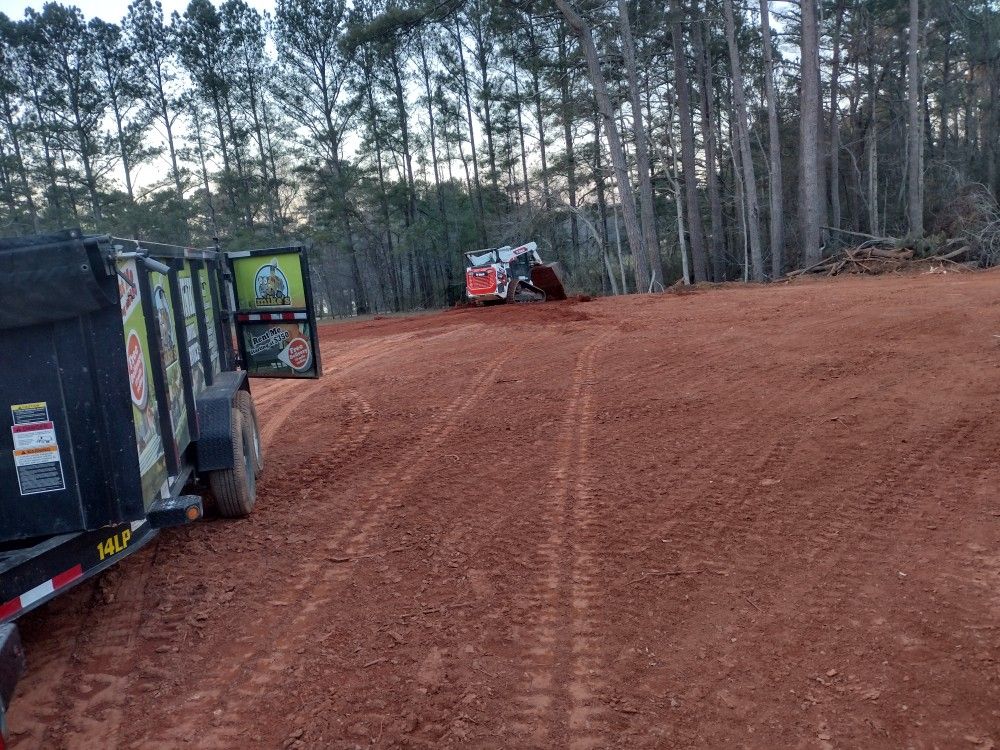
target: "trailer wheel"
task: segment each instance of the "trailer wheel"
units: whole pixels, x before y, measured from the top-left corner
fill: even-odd
[[[244,430],[241,410],[238,407],[231,409],[231,442],[233,454],[233,467],[209,472],[209,483],[216,500],[220,516],[230,518],[247,517],[254,506],[256,488],[252,462],[253,448],[249,430]]]
[[[243,390],[236,392],[236,405],[241,413],[244,433],[248,431],[252,447],[251,454],[254,474],[255,478],[259,478],[264,467],[263,445],[261,439],[257,414],[251,394]]]

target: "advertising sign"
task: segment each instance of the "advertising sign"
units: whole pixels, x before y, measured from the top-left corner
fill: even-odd
[[[177,342],[172,295],[168,277],[155,271],[149,271],[149,281],[153,299],[153,307],[158,327],[161,346],[160,354],[165,374],[169,403],[169,409],[178,453],[182,453],[190,441],[190,437],[184,391],[183,376],[179,353],[182,342]]]
[[[237,339],[243,367],[251,377],[313,378],[321,376],[322,370],[309,277],[308,259],[302,246],[231,252],[228,256],[234,279]]]
[[[184,320],[191,371],[193,392],[196,397],[206,388],[206,380],[202,358],[197,316],[197,308],[196,299],[193,287],[194,282],[190,262],[185,262],[177,274]]]
[[[242,324],[243,347],[246,354],[246,369],[250,375],[287,377],[308,377],[316,374],[310,327],[309,322],[256,322]]]
[[[216,376],[221,370],[221,365],[215,316],[215,312],[213,304],[212,290],[215,285],[212,271],[208,268],[203,268],[198,275],[200,287],[200,297],[204,312],[207,334],[207,343],[212,374]]]
[[[307,305],[305,286],[299,252],[277,252],[273,256],[257,255],[232,259],[233,271],[239,307],[243,310],[305,309]]]
[[[134,260],[123,260],[118,263],[120,304],[123,324],[134,426],[141,477],[142,493],[147,506],[158,494],[161,487],[168,477],[162,437],[159,426],[156,397],[152,383],[150,349],[147,334],[147,322],[143,314],[137,274]]]

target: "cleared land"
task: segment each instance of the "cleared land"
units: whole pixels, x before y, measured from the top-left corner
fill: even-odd
[[[763,288],[730,287],[675,295],[452,311],[438,315],[327,326],[322,333],[326,375],[320,382],[255,382],[268,452],[257,508],[248,522],[205,522],[164,533],[148,550],[21,621],[31,663],[10,716],[17,748],[513,746],[518,747],[993,747],[1000,735],[1000,273],[840,280]]]

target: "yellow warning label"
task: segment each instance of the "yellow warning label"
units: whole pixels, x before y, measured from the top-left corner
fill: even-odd
[[[32,403],[13,404],[10,408],[13,419],[13,424],[18,425],[49,421],[48,412],[46,402],[30,402]]]

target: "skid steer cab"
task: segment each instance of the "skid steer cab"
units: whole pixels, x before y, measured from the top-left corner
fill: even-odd
[[[220,517],[245,517],[255,505],[257,480],[264,466],[263,446],[250,384],[252,378],[319,378],[322,372],[308,262],[303,246],[227,251],[83,234],[74,230],[50,235],[0,240],[0,704],[0,722],[23,659],[13,620],[141,549],[161,528],[200,520],[210,499]]]
[[[547,299],[565,299],[566,295],[559,266],[555,263],[545,264],[540,258],[535,241],[515,247],[508,246],[465,253],[466,263],[466,296],[468,300],[478,304],[493,304],[515,302],[541,302]]]

